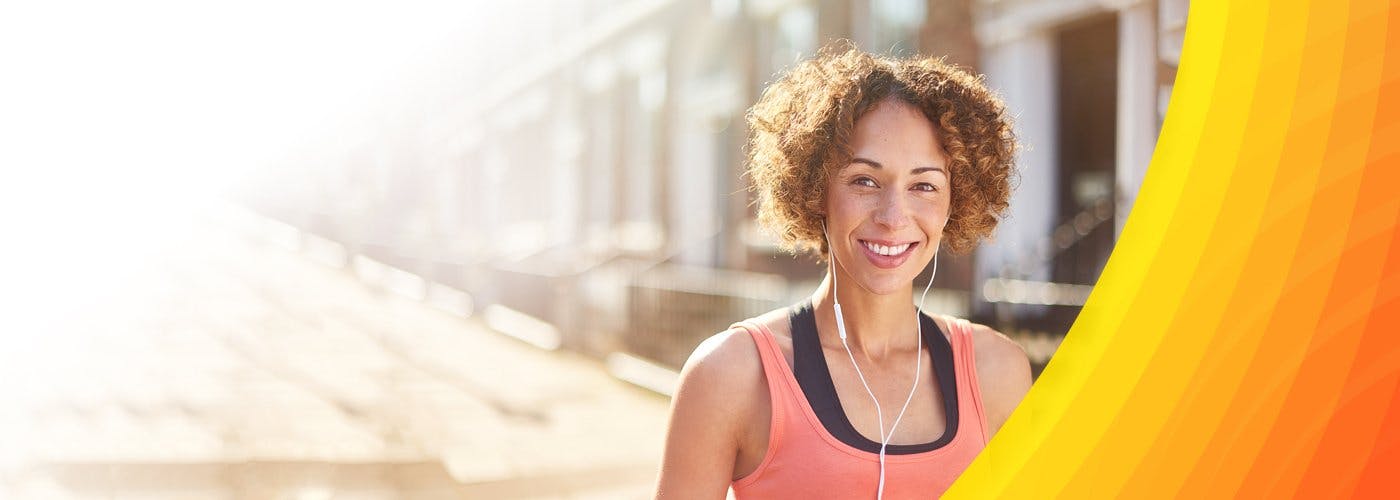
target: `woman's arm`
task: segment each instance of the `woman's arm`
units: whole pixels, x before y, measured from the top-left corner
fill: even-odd
[[[724,499],[731,482],[744,421],[751,413],[751,389],[755,375],[761,379],[761,364],[754,343],[742,329],[727,331],[711,337],[697,347],[681,371],[677,391],[673,397],[662,465],[656,490],[656,499]]]

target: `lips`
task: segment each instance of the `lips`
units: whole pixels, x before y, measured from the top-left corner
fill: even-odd
[[[896,268],[903,264],[912,254],[914,249],[918,246],[919,242],[910,242],[898,243],[889,241],[859,240],[863,255],[874,265],[879,268],[886,269]]]

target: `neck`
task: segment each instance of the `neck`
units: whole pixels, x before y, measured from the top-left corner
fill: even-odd
[[[847,333],[847,343],[855,356],[864,357],[874,362],[882,362],[918,349],[918,327],[917,310],[912,301],[912,289],[886,295],[881,295],[868,292],[843,275],[835,281],[841,285],[839,297]],[[828,274],[811,297],[820,335],[824,344],[839,346],[841,342],[834,314],[835,300],[832,276]]]

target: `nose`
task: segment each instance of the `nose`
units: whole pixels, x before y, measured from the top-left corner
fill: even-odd
[[[911,219],[906,202],[897,190],[889,192],[880,197],[879,205],[874,213],[874,222],[890,230],[901,229],[910,224]]]

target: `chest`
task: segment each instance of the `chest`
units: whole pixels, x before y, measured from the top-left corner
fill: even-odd
[[[845,350],[823,349],[823,355],[840,410],[859,436],[877,443],[881,441],[881,422],[886,432],[894,431],[889,444],[906,445],[930,443],[943,437],[948,424],[943,398],[945,397],[928,351],[923,352],[917,366],[911,352],[906,361],[890,366],[863,365],[858,372]],[[735,477],[741,477],[758,466],[767,451],[772,413],[770,396],[765,386],[753,395],[752,408],[756,409],[754,417],[749,419],[736,460]],[[790,337],[774,336],[782,353],[787,370],[791,373],[794,357]],[[794,395],[805,400],[809,395],[800,392]],[[838,434],[824,427],[819,432]]]
[[[882,427],[891,444],[920,444],[935,441],[945,433],[947,415],[945,410],[943,388],[933,365],[934,361],[926,349],[916,357],[914,353],[883,366],[853,362],[845,350],[835,351],[826,348],[824,354],[831,383],[834,387],[841,412],[859,434],[872,441],[880,442]]]

